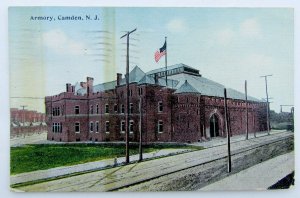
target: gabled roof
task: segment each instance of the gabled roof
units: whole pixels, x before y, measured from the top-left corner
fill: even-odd
[[[155,84],[155,80],[154,77],[146,75],[137,83],[140,84]],[[177,80],[169,79],[168,77],[167,81],[168,85],[167,87],[172,88],[176,87],[179,82]],[[165,78],[158,78],[158,85],[162,86],[166,86],[166,82]]]
[[[216,82],[212,81],[201,76],[196,76],[183,73],[173,75],[168,78],[170,78],[179,81],[178,85],[174,88],[178,90],[174,93],[178,93],[178,91],[181,87],[186,81],[199,93],[203,95],[209,96],[224,97],[224,90],[225,86]],[[228,98],[245,100],[245,96],[244,93],[242,93],[236,90],[228,88],[227,91],[227,96]],[[260,101],[259,99],[249,96],[248,95],[248,100],[256,101]]]
[[[145,75],[145,73],[137,66],[136,66],[130,71],[129,76],[129,83],[135,82],[139,82]],[[126,80],[124,77],[121,81],[121,85],[126,84]]]
[[[139,84],[155,84],[155,79],[152,77],[147,75],[143,75],[145,76],[139,81]]]
[[[175,93],[198,93],[200,92],[196,90],[193,86],[189,84],[187,80],[186,79],[184,84],[182,84],[182,86],[180,88],[175,91]]]
[[[223,85],[203,77],[200,75],[192,75],[183,72],[172,75],[167,77],[168,83],[168,88],[176,89],[175,94],[182,93],[200,93],[203,95],[209,96],[224,97],[224,87]],[[129,78],[130,83],[135,82],[139,84],[155,84],[155,80],[154,77],[149,75],[161,71],[165,71],[165,68],[161,68],[145,73],[136,65],[129,74]],[[112,81],[105,83],[99,84],[94,86],[94,92],[100,92],[108,90],[114,89],[116,85],[116,81]],[[244,100],[245,94],[233,89],[227,88],[227,94],[228,98]],[[79,83],[76,83],[75,88],[75,94],[82,95],[86,94],[86,89],[81,87]],[[184,64],[180,63],[175,65],[169,66],[168,69],[172,69],[176,68],[185,67],[195,69]],[[162,86],[166,86],[165,76],[158,79],[158,85]],[[248,96],[248,100],[257,101],[262,102],[258,99],[250,96]],[[123,78],[120,84],[122,85],[126,84],[125,78]]]

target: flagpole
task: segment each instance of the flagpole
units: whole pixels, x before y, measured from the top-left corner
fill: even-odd
[[[165,70],[166,84],[166,88],[168,84],[167,83],[167,37],[165,37],[165,42],[166,46],[165,53]]]

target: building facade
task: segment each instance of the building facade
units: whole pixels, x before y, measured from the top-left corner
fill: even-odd
[[[129,135],[130,141],[138,141],[140,128],[142,132],[143,143],[156,142],[195,142],[219,136],[226,138],[224,116],[224,86],[203,77],[198,70],[184,64],[177,64],[166,68],[158,69],[145,73],[137,66],[129,73]],[[117,74],[115,81],[94,85],[92,77],[87,77],[86,82],[77,83],[74,85],[66,84],[66,91],[57,95],[45,97],[46,115],[46,120],[48,128],[48,140],[69,142],[78,141],[125,141],[127,106],[126,100],[127,96],[125,78],[122,78],[122,74]],[[266,112],[267,104],[255,98],[248,96],[248,105],[244,102],[245,94],[232,89],[227,89],[228,104],[229,126],[232,135],[246,133],[246,108],[248,108],[248,120],[249,132],[266,130],[267,126]],[[167,71],[167,81],[165,77]]]

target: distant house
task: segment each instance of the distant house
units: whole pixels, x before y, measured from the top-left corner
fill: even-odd
[[[143,135],[143,142],[195,142],[219,136],[226,138],[224,118],[224,86],[201,76],[198,70],[184,64],[178,64],[167,67],[167,84],[165,78],[166,72],[164,67],[145,73],[137,66],[133,68],[129,75],[130,88],[129,95],[129,110],[130,114],[129,121],[130,141],[138,141],[140,118],[139,104],[141,100],[141,128]],[[72,85],[66,83],[66,92],[45,98],[46,110],[46,118],[48,129],[48,140],[71,142],[76,141],[124,141],[125,137],[127,105],[126,100],[127,95],[125,78],[122,78],[122,74],[117,74],[116,80],[93,86],[93,78],[87,76],[87,81]],[[246,107],[244,94],[232,89],[227,89],[228,99],[228,111],[230,123],[230,130],[233,135],[246,133]],[[267,130],[266,116],[266,103],[248,96],[249,128],[250,132]]]

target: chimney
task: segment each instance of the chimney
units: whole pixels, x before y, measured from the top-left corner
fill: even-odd
[[[85,82],[80,82],[80,86],[83,88],[87,88],[87,83]]]
[[[74,93],[75,91],[75,86],[73,86],[75,85],[71,86],[71,92]]]
[[[71,85],[72,84],[68,83],[66,85],[66,92],[71,92],[72,90],[71,89]]]
[[[93,82],[95,80],[91,77],[87,77],[87,94],[90,95],[93,93]]]
[[[156,72],[154,75],[155,84],[158,85],[158,74]]]
[[[117,73],[117,86],[119,86],[121,82],[122,76],[122,74],[121,73]]]

